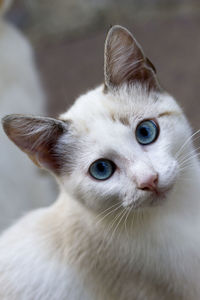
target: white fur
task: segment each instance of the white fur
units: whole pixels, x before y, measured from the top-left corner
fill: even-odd
[[[199,181],[200,175],[199,161],[194,157],[182,173],[180,167],[182,158],[193,153],[192,143],[188,142],[182,149],[177,159],[176,155],[183,144],[191,134],[191,130],[183,113],[172,97],[167,94],[148,93],[137,84],[131,90],[123,86],[119,92],[104,94],[102,86],[80,97],[71,109],[60,117],[61,119],[72,120],[75,137],[79,139],[79,154],[72,173],[60,177],[61,194],[54,206],[31,213],[5,232],[0,241],[0,294],[2,300],[26,299],[85,300],[131,300],[186,299],[195,300],[200,298],[200,203],[199,199],[200,189]],[[153,170],[159,173],[159,187],[164,189],[169,188],[166,199],[158,199],[157,205],[153,206],[148,203],[149,191],[137,191],[135,180]],[[142,119],[156,119],[160,127],[160,134],[156,142],[146,147],[139,145],[135,137],[135,128]],[[119,166],[115,174],[108,181],[98,182],[90,178],[88,171],[90,164],[101,156],[111,159]],[[132,208],[129,212],[129,216],[119,224],[119,217],[112,229],[112,223],[116,212],[103,219],[99,212],[103,211],[113,203],[113,199],[119,200],[124,208],[138,202],[144,206],[136,211]],[[130,126],[124,125],[117,119],[124,115],[130,120]],[[65,135],[61,138],[64,144],[67,137]],[[168,115],[161,115],[166,112],[173,112]],[[115,115],[115,122],[110,116]]]
[[[0,15],[0,118],[9,113],[25,113],[42,114],[44,110],[44,104],[45,98],[38,79],[38,75],[36,70],[31,46],[28,41],[19,31],[9,24]],[[0,228],[7,226],[12,220],[31,207],[33,208],[43,204],[51,203],[56,194],[51,187],[52,183],[45,174],[40,174],[40,171],[27,159],[24,156],[7,138],[1,127],[0,132],[0,209],[1,213],[0,222]],[[0,9],[1,14],[10,1],[6,0],[1,4],[3,5]]]

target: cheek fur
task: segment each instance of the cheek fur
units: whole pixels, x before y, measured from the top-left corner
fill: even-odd
[[[111,206],[121,202],[121,187],[118,180],[114,176],[107,180],[101,181],[95,180],[88,175],[84,174],[80,172],[75,172],[71,176],[66,179],[63,179],[64,189],[68,191],[73,197],[90,209],[97,212],[102,211],[107,208]]]
[[[158,174],[158,186],[161,190],[170,188],[175,184],[179,170],[178,164],[176,160],[174,158],[170,157],[166,154],[161,157],[157,157],[152,163],[155,170]]]

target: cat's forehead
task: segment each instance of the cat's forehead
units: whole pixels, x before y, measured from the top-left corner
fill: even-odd
[[[146,118],[155,118],[163,113],[180,112],[180,109],[172,97],[167,94],[149,93],[139,86],[136,86],[131,89],[127,89],[125,86],[115,93],[103,93],[103,85],[97,88],[78,98],[74,105],[73,105],[69,111],[61,115],[61,119],[66,120],[71,119],[75,124],[77,126],[87,131],[89,128],[94,127],[102,122],[109,123],[121,123],[124,125],[128,126],[133,123]]]

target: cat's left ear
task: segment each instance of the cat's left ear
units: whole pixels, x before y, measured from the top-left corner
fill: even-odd
[[[123,84],[128,84],[128,85],[137,83],[137,82],[143,85],[149,90],[161,90],[156,76],[156,69],[147,57],[146,58],[141,47],[137,41],[127,29],[118,25],[111,27],[108,33],[105,44],[104,70],[105,80],[105,88],[108,89],[118,88]]]
[[[60,144],[60,139],[64,134],[68,135],[70,124],[67,122],[51,118],[41,117],[28,116],[24,115],[9,115],[3,118],[2,122],[4,130],[7,135],[20,149],[26,153],[37,166],[47,169],[58,175],[61,171],[63,166],[63,155],[62,151],[65,151],[66,157],[68,149],[63,150]]]

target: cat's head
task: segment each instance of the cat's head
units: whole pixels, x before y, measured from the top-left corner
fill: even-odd
[[[128,30],[119,26],[114,26],[109,31],[105,45],[105,84],[80,97],[71,108],[57,119],[19,115],[10,115],[3,119],[4,130],[12,141],[31,157],[36,164],[50,170],[56,175],[64,190],[93,211],[98,211],[110,206],[119,204],[123,206],[136,208],[150,206],[162,202],[164,197],[171,191],[178,181],[180,171],[179,150],[191,132],[190,128],[180,108],[173,98],[161,89],[158,82],[155,69],[150,60],[146,58],[140,46]],[[181,151],[186,156],[189,146],[185,145]]]

